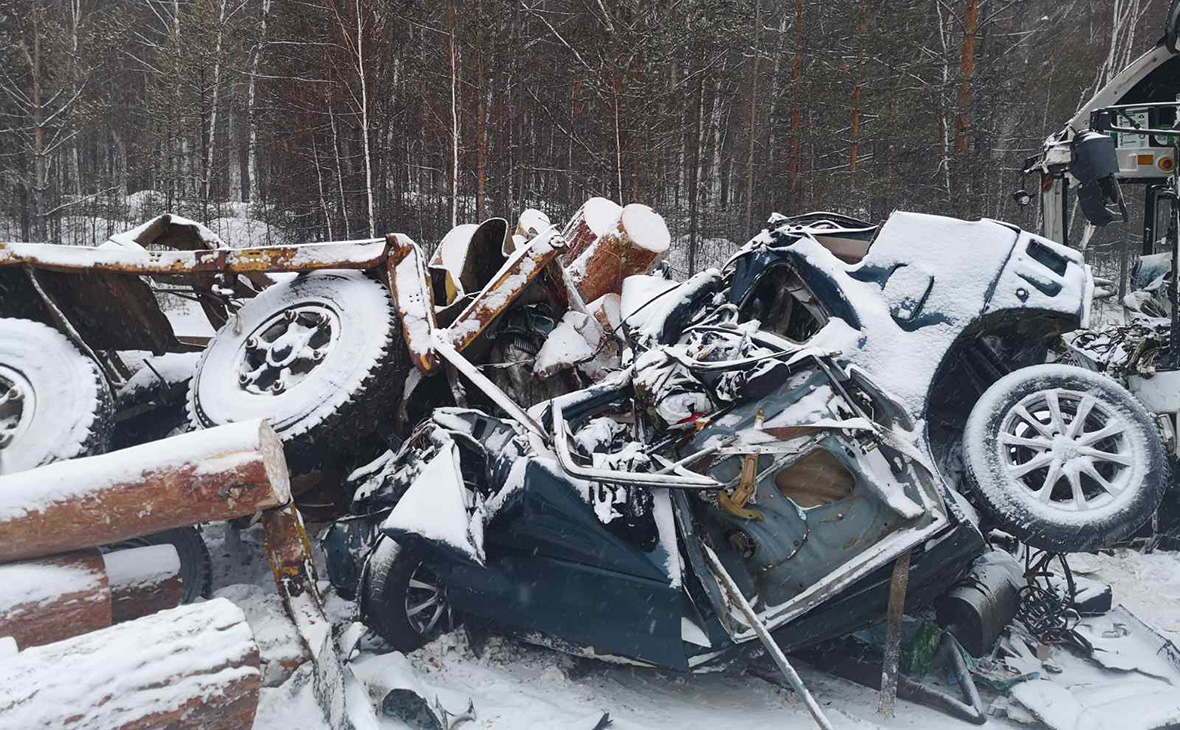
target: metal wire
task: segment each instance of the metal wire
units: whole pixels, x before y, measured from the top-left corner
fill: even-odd
[[[1015,616],[1042,644],[1071,644],[1087,654],[1092,653],[1093,648],[1089,641],[1075,630],[1082,618],[1074,606],[1076,597],[1076,585],[1065,555],[1047,552],[1035,553],[1029,548],[1025,555],[1025,577],[1028,584],[1019,591],[1019,605]],[[1056,574],[1050,569],[1050,562],[1058,561],[1064,580],[1064,590],[1060,583],[1052,580]]]

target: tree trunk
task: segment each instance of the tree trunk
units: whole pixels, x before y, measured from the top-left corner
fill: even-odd
[[[375,223],[371,155],[369,134],[370,130],[369,109],[367,91],[367,75],[364,56],[363,35],[363,21],[361,7],[361,0],[355,0],[356,6],[356,42],[357,70],[360,82],[361,98],[360,96],[362,131],[362,143],[364,158],[365,187],[367,206],[367,227],[369,239],[375,236],[374,227]]]
[[[754,158],[757,128],[757,81],[759,70],[760,53],[759,42],[761,27],[761,5],[760,0],[755,0],[755,12],[753,46],[754,54],[753,73],[751,74],[750,111],[748,131],[749,141],[746,165],[746,207],[745,236],[747,240],[752,237],[753,229],[754,183]]]
[[[458,225],[459,145],[460,130],[458,112],[458,80],[455,0],[448,0],[448,26],[450,39],[451,99],[451,120],[452,124],[451,137],[452,144],[451,195],[451,215],[450,224],[452,228]]]
[[[180,574],[181,564],[175,547],[169,543],[124,549],[106,553],[102,557],[110,587],[112,622],[119,623],[135,619],[178,606],[183,601],[184,585]]]
[[[36,6],[32,11],[32,21],[34,30],[33,49],[30,61],[32,76],[32,100],[34,168],[32,232],[35,242],[47,242],[47,223],[48,165],[45,152],[43,95],[42,86],[41,32],[40,28],[42,9]]]
[[[792,94],[793,100],[791,130],[791,144],[789,164],[789,179],[790,209],[793,213],[799,205],[801,161],[802,103],[803,47],[804,38],[803,17],[803,0],[796,0],[795,26],[796,46],[794,55],[792,76],[793,84]]]
[[[476,8],[477,20],[476,45],[477,67],[477,93],[478,97],[476,115],[477,170],[476,217],[479,222],[485,220],[486,188],[487,176],[486,167],[487,143],[486,122],[488,93],[485,88],[484,20],[482,0],[477,0]]]
[[[37,560],[0,564],[0,636],[12,636],[21,649],[52,643],[110,626],[112,622],[112,607],[111,592],[102,556],[96,548]],[[0,702],[0,718],[4,706]]]
[[[866,0],[860,0],[859,15],[856,27],[857,41],[855,75],[852,104],[851,145],[849,160],[849,166],[850,178],[849,185],[852,190],[856,190],[856,176],[859,157],[859,149],[862,118],[861,113],[862,80],[864,44],[867,33],[867,17]]]
[[[207,602],[188,605],[48,645],[24,650],[0,663],[0,730],[99,728],[106,730],[241,730],[252,726],[260,691],[259,651],[242,611],[226,599],[220,598]]]
[[[250,72],[247,91],[247,112],[249,128],[249,139],[247,167],[248,185],[247,200],[253,204],[259,201],[259,188],[257,158],[257,132],[256,91],[257,78],[260,62],[260,57],[266,42],[267,24],[271,0],[262,0],[260,23],[260,38],[252,53]]]
[[[290,501],[290,488],[282,445],[267,422],[254,420],[191,433],[103,455],[60,462],[24,472],[0,476],[0,561],[17,560],[103,545],[179,527],[240,517],[284,504]]]
[[[968,136],[970,129],[970,108],[972,101],[972,79],[975,70],[976,50],[979,15],[979,0],[966,0],[966,9],[964,23],[964,34],[961,47],[959,93],[959,116],[957,125],[955,150],[957,154],[962,155],[968,151]]]

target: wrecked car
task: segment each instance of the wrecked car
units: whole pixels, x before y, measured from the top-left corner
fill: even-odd
[[[1043,363],[1056,337],[1086,323],[1094,280],[1077,252],[1007,225],[898,213],[880,228],[822,216],[776,218],[720,270],[707,270],[680,284],[651,277],[629,277],[622,288],[617,366],[594,384],[524,408],[444,345],[437,350],[508,416],[462,407],[436,409],[400,444],[352,475],[352,513],[334,524],[325,537],[333,583],[343,595],[356,595],[364,621],[396,648],[412,650],[463,616],[563,650],[687,670],[700,666],[770,630],[786,652],[878,622],[889,595],[890,566],[905,554],[910,559],[908,605],[926,605],[969,571],[973,560],[989,552],[983,532],[997,525],[1027,544],[1055,552],[1102,547],[1128,534],[1152,516],[1165,487],[1166,461],[1149,415],[1117,383],[1081,369]],[[829,250],[832,240],[868,248]]]

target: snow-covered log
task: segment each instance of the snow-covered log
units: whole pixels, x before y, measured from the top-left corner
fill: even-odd
[[[38,560],[4,564],[0,565],[0,636],[11,636],[22,649],[52,643],[88,632],[108,627],[112,621],[111,595],[102,557],[97,548]]]
[[[0,663],[0,730],[27,730],[31,728],[126,730],[238,730],[251,727],[258,704],[260,684],[259,652],[243,612],[227,599],[220,599],[184,606],[55,643],[26,649]]]
[[[567,248],[562,257],[564,262],[568,266],[578,259],[584,252],[602,237],[617,228],[624,209],[616,203],[605,198],[596,197],[588,200],[574,215],[567,224],[562,233],[567,242]]]
[[[593,301],[609,293],[621,293],[623,279],[632,275],[649,273],[670,246],[670,235],[663,219],[649,207],[639,204],[630,204],[624,208],[614,227],[594,239],[569,265],[569,271],[579,290],[584,301]]]
[[[183,601],[184,587],[180,571],[180,560],[175,547],[169,543],[124,549],[104,554],[103,559],[110,586],[112,622],[119,623],[138,618],[178,606]]]
[[[57,463],[0,477],[0,561],[20,560],[113,543],[178,527],[246,516],[290,501],[289,479],[281,442],[265,420],[253,420],[190,433],[103,455]]]

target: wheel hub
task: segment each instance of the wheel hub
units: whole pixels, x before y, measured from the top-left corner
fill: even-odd
[[[1110,503],[1128,486],[1134,462],[1133,446],[1127,432],[1133,427],[1125,416],[1089,393],[1059,389],[1047,389],[1027,396],[1009,410],[1002,421],[999,442],[1002,466],[1012,482],[1039,503],[1065,511],[1077,512],[1098,509]]]
[[[428,638],[437,628],[450,629],[453,625],[453,615],[447,600],[445,589],[435,575],[423,565],[419,565],[410,578],[406,593],[406,616],[413,629],[421,636]]]
[[[19,372],[0,365],[0,449],[9,446],[26,427],[32,416],[35,406],[34,392],[29,382]]]
[[[333,310],[319,304],[303,304],[278,312],[261,324],[246,340],[238,371],[239,386],[245,391],[255,394],[281,395],[304,380],[324,359],[341,332],[339,317]]]
[[[1080,448],[1076,440],[1063,434],[1055,434],[1051,440],[1051,449],[1055,458],[1065,463],[1070,462],[1080,455]]]

